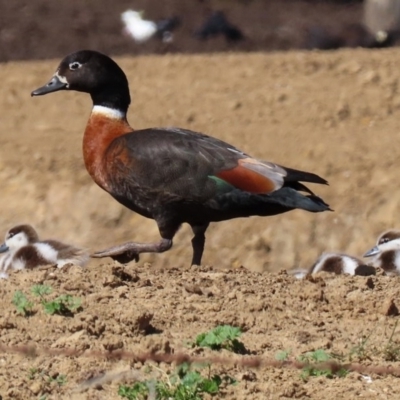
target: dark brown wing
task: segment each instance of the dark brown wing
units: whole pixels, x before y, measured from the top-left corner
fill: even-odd
[[[284,186],[284,179],[287,174],[284,168],[274,164],[257,160],[251,157],[225,142],[209,136],[186,130],[174,128],[166,129],[150,129],[138,131],[125,135],[114,140],[107,152],[107,169],[111,179],[123,176],[142,188],[166,192],[186,198],[210,197],[220,191],[239,189],[252,193],[270,193]]]

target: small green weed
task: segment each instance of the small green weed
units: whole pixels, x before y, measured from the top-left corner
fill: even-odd
[[[33,368],[33,367],[29,369],[28,375],[28,379],[31,380],[35,379],[35,378],[38,373],[39,372],[37,368]]]
[[[62,315],[68,315],[79,309],[81,305],[81,300],[70,295],[62,295],[51,301],[44,301],[42,302],[44,309],[46,313],[51,315],[55,314]]]
[[[382,352],[385,361],[395,362],[400,360],[400,345],[393,340],[396,329],[398,324],[398,320],[397,319],[394,325],[394,326],[387,343]]]
[[[278,351],[275,355],[275,359],[278,361],[287,361],[289,358],[291,351],[292,350],[281,350],[283,351]]]
[[[194,345],[201,347],[208,347],[214,350],[218,350],[225,349],[233,352],[239,354],[246,354],[247,351],[243,343],[238,340],[242,332],[241,332],[240,328],[229,326],[231,325],[225,325],[219,326],[206,333],[202,333],[197,336],[195,340]]]
[[[176,369],[174,374],[165,376],[164,380],[149,380],[142,382],[137,382],[131,386],[123,385],[119,386],[118,395],[129,400],[144,400],[148,398],[151,390],[155,392],[157,400],[201,400],[205,394],[214,395],[218,393],[222,384],[236,384],[235,380],[229,376],[211,375],[210,366],[208,369],[208,376],[204,377],[200,372],[199,368],[192,370],[189,364],[183,364]]]
[[[379,338],[372,339],[379,327],[380,323],[379,323],[370,330],[362,334],[358,340],[358,343],[352,347],[348,354],[343,354],[342,358],[351,362],[355,361],[359,362],[367,360],[370,361],[377,357],[381,357],[384,361],[395,362],[400,361],[400,347],[399,338],[396,339],[395,336],[399,321],[396,320],[388,335],[385,326],[385,334],[378,332]],[[388,338],[386,342],[383,340],[383,336]]]
[[[51,294],[53,290],[51,286],[38,284],[31,287],[31,292],[35,297],[39,297],[44,310],[48,314],[71,315],[81,307],[81,300],[68,294],[63,294],[52,300],[48,300],[47,296]],[[33,302],[28,300],[27,296],[21,291],[16,291],[13,298],[12,302],[16,307],[19,313],[25,316],[30,315],[34,306]]]
[[[35,368],[33,367],[28,369],[28,379],[42,382],[46,387],[48,391],[50,389],[50,385],[54,382],[59,386],[64,386],[67,382],[67,376],[63,374],[54,373],[49,370]],[[46,399],[48,395],[44,395],[40,398]]]
[[[19,290],[14,293],[14,294],[12,302],[13,304],[21,315],[26,316],[30,315],[32,312],[33,307],[33,303],[30,301],[28,299],[24,293]]]
[[[52,287],[45,285],[34,285],[31,290],[33,294],[41,299],[41,302],[46,313],[51,315],[55,314],[62,315],[68,315],[79,309],[81,305],[81,300],[70,295],[63,295],[59,296],[53,300],[49,301],[46,298],[46,296],[52,293]]]
[[[35,285],[31,288],[32,295],[33,294],[38,297],[41,297],[42,299],[47,295],[51,294],[53,290],[51,286],[39,284]]]
[[[371,350],[367,348],[369,341],[374,331],[375,330],[371,330],[371,331],[367,336],[363,336],[363,337],[359,339],[359,343],[351,349],[348,355],[348,358],[351,363],[355,360],[359,361],[370,360],[371,358],[370,351]]]
[[[48,382],[55,382],[59,385],[57,386],[61,386],[67,383],[67,379],[66,375],[60,374],[55,377],[48,376]]]
[[[328,378],[339,377],[345,377],[348,373],[347,369],[342,368],[337,371],[334,371],[330,368],[316,368],[315,364],[323,363],[329,361],[333,359],[332,355],[331,355],[321,348],[312,352],[306,353],[298,358],[298,360],[306,364],[301,373],[301,378],[306,381],[313,376],[324,376]]]
[[[148,397],[149,391],[149,387],[148,387],[146,382],[137,382],[131,386],[124,385],[120,385],[119,389],[118,390],[118,395],[129,400],[146,400]]]

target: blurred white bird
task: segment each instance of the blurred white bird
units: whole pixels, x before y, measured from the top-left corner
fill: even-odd
[[[139,12],[132,10],[127,10],[121,14],[121,19],[125,26],[125,30],[137,43],[142,43],[150,39],[157,31],[157,27],[155,22],[143,19],[143,12]]]
[[[125,26],[123,30],[138,43],[144,43],[156,34],[165,42],[171,42],[173,38],[172,32],[176,27],[180,25],[180,18],[175,17],[164,19],[158,22],[143,19],[143,11],[140,12],[132,10],[127,10],[121,14],[121,19]]]

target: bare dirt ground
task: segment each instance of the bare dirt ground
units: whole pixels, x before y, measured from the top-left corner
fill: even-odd
[[[2,302],[0,343],[10,345],[34,344],[54,349],[71,348],[92,350],[165,351],[194,353],[184,345],[198,334],[222,323],[242,327],[242,340],[252,354],[273,358],[278,350],[290,350],[293,358],[318,348],[369,364],[391,364],[387,346],[400,346],[400,336],[396,333],[390,338],[398,321],[391,303],[398,304],[398,279],[379,275],[374,278],[325,276],[311,281],[299,281],[279,271],[309,266],[323,250],[341,250],[358,256],[371,247],[381,230],[396,227],[400,202],[398,179],[400,112],[399,67],[400,56],[397,50],[373,51],[354,50],[331,53],[293,53],[151,56],[118,58],[128,76],[134,101],[128,118],[135,128],[176,125],[208,133],[233,143],[254,156],[318,173],[329,180],[330,187],[313,187],[336,211],[317,215],[296,211],[281,216],[231,221],[211,226],[203,263],[211,267],[189,268],[191,235],[185,226],[176,237],[174,248],[166,254],[142,257],[141,262],[121,268],[106,260],[90,262],[86,269],[44,270],[17,273],[0,283]],[[145,242],[159,238],[155,224],[124,209],[92,183],[84,169],[81,153],[81,137],[91,106],[89,97],[78,93],[61,93],[30,99],[30,91],[47,82],[59,60],[40,62],[13,62],[1,65],[0,178],[2,183],[0,226],[4,232],[17,222],[33,223],[44,238],[57,238],[94,249],[133,239]],[[116,381],[79,393],[75,391],[81,381],[105,371],[144,370],[143,364],[84,357],[40,356],[34,359],[6,353],[0,357],[0,395],[5,399],[118,399]],[[217,399],[310,398],[314,399],[399,398],[400,388],[397,378],[372,374],[370,383],[355,371],[343,378],[316,377],[304,382],[297,370],[262,368],[251,373],[240,367],[214,366],[215,370],[238,378],[238,385],[226,387]],[[53,286],[54,295],[67,294],[82,298],[82,309],[72,317],[49,316],[37,305],[33,316],[19,316],[10,301],[18,289],[28,294],[36,282]],[[66,383],[56,383],[58,374],[66,377]],[[172,369],[162,362],[160,368],[165,371]],[[358,346],[368,337],[362,352]]]

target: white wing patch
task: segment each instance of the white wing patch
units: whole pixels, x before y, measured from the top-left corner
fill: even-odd
[[[33,246],[37,249],[38,253],[51,264],[53,263],[57,263],[57,261],[58,251],[56,250],[48,244],[46,243],[42,243],[38,242],[40,243],[35,243]]]
[[[257,160],[249,158],[239,160],[240,165],[265,177],[272,181],[277,189],[281,188],[284,183],[284,177],[286,176],[286,172],[283,168],[272,163],[268,163],[260,162]]]
[[[17,270],[21,270],[25,269],[26,265],[26,262],[21,258],[15,258],[17,259],[12,259],[12,263],[11,265],[12,269]]]
[[[10,266],[12,259],[12,254],[10,253],[6,253],[1,257],[0,264],[0,270],[4,272],[8,270]]]
[[[5,272],[0,272],[0,279],[8,279],[9,277],[9,275]]]
[[[359,262],[351,257],[346,256],[342,256],[342,263],[343,265],[342,270],[344,274],[356,275],[355,274],[355,272],[356,268],[361,264]]]
[[[396,251],[396,254],[394,262],[395,264],[396,269],[395,273],[396,275],[400,275],[400,251]]]

